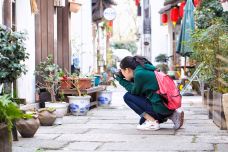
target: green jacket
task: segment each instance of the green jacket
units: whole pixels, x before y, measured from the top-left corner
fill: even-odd
[[[153,65],[147,64],[145,64],[145,67],[140,66],[142,65],[137,66],[135,70],[134,71],[134,82],[131,82],[119,77],[117,79],[121,85],[130,93],[138,96],[142,96],[147,98],[152,104],[153,110],[154,111],[160,114],[165,115],[169,115],[173,113],[173,111],[168,109],[163,103],[164,102],[162,98],[158,94],[154,93],[153,92],[157,91],[159,88],[154,71],[156,69]]]

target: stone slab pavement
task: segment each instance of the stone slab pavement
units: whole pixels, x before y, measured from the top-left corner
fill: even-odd
[[[131,151],[140,152],[179,152],[186,151],[191,152],[195,151],[199,152],[202,151],[228,152],[228,132],[224,130],[220,130],[207,116],[208,112],[206,108],[202,104],[201,97],[199,96],[183,97],[183,109],[185,112],[185,122],[183,127],[176,131],[172,128],[173,124],[169,121],[161,125],[161,129],[157,131],[140,131],[136,130],[136,126],[140,118],[131,110],[126,106],[122,99],[125,92],[122,88],[115,89],[111,88],[113,92],[113,99],[112,104],[108,107],[100,107],[90,110],[87,116],[65,116],[63,125],[47,127],[40,127],[33,138],[20,138],[18,142],[13,142],[13,152],[76,152],[74,151],[89,152],[95,151],[106,152],[114,151],[121,152]]]

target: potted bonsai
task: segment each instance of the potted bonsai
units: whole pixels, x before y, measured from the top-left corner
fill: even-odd
[[[4,92],[10,94],[12,91],[13,93],[13,98],[17,98],[16,89],[16,82],[17,78],[23,73],[24,75],[27,71],[24,64],[22,62],[28,59],[28,53],[26,53],[26,50],[24,42],[26,39],[26,33],[13,31],[9,28],[3,25],[0,25],[0,53],[0,90],[1,94],[4,94]],[[2,91],[2,84],[4,84],[4,91]],[[11,85],[13,82],[13,91],[12,90]]]
[[[56,114],[54,112],[57,110],[54,108],[42,108],[38,110],[39,114],[38,119],[39,117],[40,124],[43,126],[52,126],[54,123],[56,119]]]
[[[60,89],[71,89],[72,85],[71,87],[71,77],[67,75],[69,74],[65,74],[62,70],[59,72],[60,82]]]
[[[51,101],[49,102],[45,102],[45,107],[50,108],[56,108],[55,115],[56,113],[56,119],[54,123],[54,124],[59,125],[57,124],[62,124],[62,120],[63,116],[67,114],[68,104],[68,103],[62,101],[58,101],[56,100],[56,96],[58,92],[59,86],[59,71],[61,70],[57,64],[53,64],[53,60],[52,56],[48,56],[46,60],[37,65],[35,73],[37,77],[39,80],[37,83],[37,87],[41,88],[45,88],[49,93],[51,97]]]
[[[168,70],[169,70],[168,67],[167,63],[168,61],[168,56],[165,54],[159,54],[155,59],[155,61],[159,63],[156,67],[161,71],[166,74],[167,74]]]
[[[79,77],[75,75],[73,75],[72,78],[72,84],[74,87],[76,91],[76,94],[79,96],[68,96],[70,106],[68,107],[70,107],[70,111],[72,114],[77,116],[82,115],[86,115],[90,107],[90,100],[91,96],[87,95],[83,95],[83,97],[80,89],[79,78]]]
[[[13,122],[17,120],[18,119],[26,117],[26,118],[30,118],[32,116],[23,114],[23,112],[19,109],[17,105],[10,100],[10,96],[6,95],[2,95],[4,96],[0,96],[0,151],[3,152],[11,152],[12,150],[12,142],[11,131],[13,124]]]

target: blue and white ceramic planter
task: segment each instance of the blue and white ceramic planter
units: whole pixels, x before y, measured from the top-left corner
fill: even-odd
[[[91,96],[68,96],[70,107],[69,105],[70,111],[73,115],[79,116],[86,115],[89,110],[90,106],[90,100]]]
[[[104,91],[100,91],[98,94],[98,102],[100,106],[106,106],[110,104],[112,100],[112,91],[106,91],[108,90]]]

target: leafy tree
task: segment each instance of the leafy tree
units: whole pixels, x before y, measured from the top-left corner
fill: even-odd
[[[14,32],[10,29],[5,26],[1,25],[0,26],[0,74],[0,83],[6,83],[4,82],[10,83],[17,79],[23,72],[25,74],[27,71],[24,64],[21,62],[27,60],[28,58],[28,53],[26,53],[26,50],[24,42],[26,39],[26,34],[22,32]]]
[[[210,87],[220,91],[221,92],[228,92],[228,88],[226,87],[222,87],[218,82],[220,81],[217,80],[222,78],[225,82],[228,82],[228,72],[224,70],[223,72],[219,71],[221,67],[227,67],[227,64],[218,60],[215,56],[220,55],[226,58],[228,57],[228,25],[223,23],[221,20],[217,20],[215,23],[206,29],[197,29],[192,36],[191,44],[193,48],[193,53],[191,57],[193,59],[194,59],[199,62],[203,62],[205,64],[204,65],[200,73],[202,79],[209,83]]]
[[[209,27],[214,24],[214,18],[221,17],[227,17],[227,12],[223,12],[223,9],[220,2],[217,0],[203,0],[200,5],[195,12],[195,18],[196,26],[200,29],[204,29]]]

